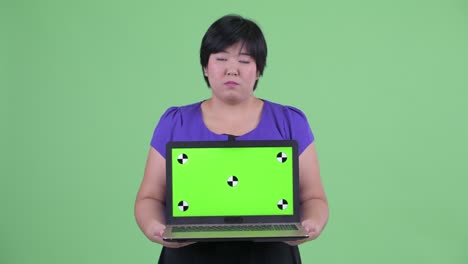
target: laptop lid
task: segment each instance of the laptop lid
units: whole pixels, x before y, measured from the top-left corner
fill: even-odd
[[[168,225],[199,224],[255,223],[276,223],[299,222],[299,183],[297,142],[293,140],[254,140],[252,141],[211,141],[169,142],[166,149],[166,221]]]

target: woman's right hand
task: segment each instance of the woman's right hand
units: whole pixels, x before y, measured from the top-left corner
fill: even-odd
[[[173,248],[178,248],[190,245],[194,243],[195,242],[186,242],[182,243],[176,242],[168,242],[163,240],[163,234],[165,230],[165,225],[162,224],[155,221],[150,225],[149,230],[147,234],[148,238],[152,241],[160,244],[166,247]]]
[[[135,215],[137,223],[147,238],[166,247],[177,248],[193,244],[191,243],[183,243],[167,242],[163,240],[163,235],[165,228],[164,222],[165,186],[166,185],[165,178],[166,177],[165,160],[152,146],[149,152],[143,180],[139,189],[135,203]]]

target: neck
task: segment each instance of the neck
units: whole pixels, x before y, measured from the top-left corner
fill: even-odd
[[[236,104],[231,104],[212,98],[202,103],[201,107],[203,122],[208,129],[217,134],[243,135],[256,128],[260,121],[262,112],[263,102],[254,96]]]
[[[220,114],[224,116],[238,116],[251,111],[252,107],[257,106],[260,100],[253,96],[252,96],[247,99],[239,102],[225,102],[214,97],[211,98],[206,101],[206,105],[214,112]]]

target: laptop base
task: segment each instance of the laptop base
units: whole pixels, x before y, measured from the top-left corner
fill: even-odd
[[[163,235],[163,240],[169,242],[203,242],[226,241],[248,241],[263,242],[286,241],[291,241],[304,239],[308,238],[308,235],[304,228],[298,223],[292,223],[296,230],[265,230],[257,231],[259,230],[239,231],[193,231],[173,232],[173,229],[176,229],[181,226],[167,226],[164,234]],[[244,225],[236,225],[233,227],[241,227]],[[202,227],[208,225],[199,225],[196,227]]]

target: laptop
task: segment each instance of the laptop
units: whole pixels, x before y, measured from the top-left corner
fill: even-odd
[[[236,240],[259,241],[280,241],[304,239],[309,236],[300,223],[299,209],[299,182],[297,141],[291,140],[248,140],[246,141],[212,141],[168,142],[166,152],[166,229],[163,235],[165,241],[181,242],[188,241],[227,241]]]

